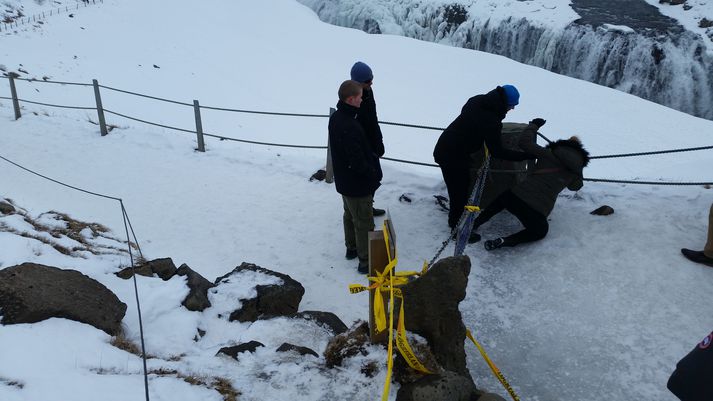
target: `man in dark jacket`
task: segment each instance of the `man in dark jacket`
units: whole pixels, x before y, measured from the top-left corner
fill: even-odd
[[[382,174],[377,155],[372,152],[362,128],[356,119],[362,100],[362,89],[360,84],[351,79],[342,83],[338,91],[339,99],[337,110],[329,119],[329,138],[336,190],[342,195],[344,211],[343,221],[347,259],[359,258],[358,272],[368,274],[368,232],[374,229],[373,214],[373,193],[380,185]]]
[[[713,343],[713,332],[706,337],[688,354],[678,362],[675,370],[670,377],[667,384],[668,389],[682,401],[708,401],[713,400]]]
[[[433,153],[435,161],[440,167],[448,190],[450,205],[448,222],[451,229],[456,226],[467,202],[469,182],[469,168],[470,154],[479,151],[485,142],[492,156],[506,160],[519,161],[535,158],[527,153],[512,151],[504,148],[501,143],[502,122],[508,111],[513,109],[519,102],[519,93],[513,85],[502,85],[483,95],[478,95],[469,99],[463,107],[461,113],[446,129],[440,136]]]
[[[350,75],[352,80],[360,83],[362,87],[362,102],[359,108],[357,119],[361,125],[365,133],[371,149],[378,157],[382,157],[385,152],[382,133],[378,121],[374,96],[372,88],[373,78],[373,73],[370,67],[365,63],[358,61],[351,68]],[[373,216],[381,216],[385,214],[385,209],[373,208]]]
[[[559,194],[565,187],[574,191],[578,190],[583,186],[582,169],[589,163],[589,153],[585,150],[577,137],[572,137],[566,140],[559,140],[544,147],[537,145],[535,139],[538,128],[545,124],[545,120],[537,117],[528,125],[518,144],[522,150],[537,157],[537,161],[533,170],[524,181],[498,196],[474,221],[473,231],[505,208],[516,217],[524,226],[523,230],[509,236],[486,241],[484,245],[488,251],[505,246],[515,246],[522,243],[536,241],[545,237],[548,231],[547,217],[551,212]],[[481,239],[479,234],[472,232],[469,242],[476,242]]]

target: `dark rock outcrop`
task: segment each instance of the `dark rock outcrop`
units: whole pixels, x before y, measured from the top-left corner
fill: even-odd
[[[307,347],[299,346],[288,343],[284,343],[278,348],[277,348],[276,352],[287,352],[294,351],[301,355],[311,355],[315,357],[319,358],[319,354]]]
[[[270,285],[260,285],[256,286],[257,297],[245,300],[241,300],[241,308],[232,312],[229,317],[229,321],[253,322],[260,318],[269,318],[279,316],[290,316],[296,313],[305,291],[303,286],[289,276],[284,274],[272,271],[250,263],[243,263],[231,272],[216,279],[215,284],[217,287],[222,283],[226,283],[230,281],[232,276],[244,271],[251,271],[263,274],[274,276],[282,280],[282,284]]]
[[[470,375],[466,365],[466,359],[464,347],[466,332],[458,306],[465,297],[468,278],[470,271],[470,259],[466,256],[442,258],[431,267],[425,275],[401,287],[404,298],[406,329],[422,336],[427,340],[438,362],[443,368],[460,374],[470,379]]]
[[[54,267],[31,263],[25,263],[0,270],[0,311],[3,324],[33,323],[54,317],[73,320],[91,325],[111,335],[115,335],[120,331],[121,323],[128,306],[120,301],[117,296],[99,282],[75,270],[65,270]]]
[[[234,359],[238,360],[239,354],[243,352],[248,352],[253,353],[259,347],[264,347],[264,344],[257,341],[251,341],[247,343],[242,343],[235,346],[221,348],[216,355],[223,354],[230,356]]]
[[[208,290],[215,286],[215,285],[196,272],[192,270],[189,266],[184,263],[175,271],[178,276],[186,276],[189,289],[189,293],[182,302],[183,306],[192,311],[202,311],[211,306],[211,304],[208,298]]]

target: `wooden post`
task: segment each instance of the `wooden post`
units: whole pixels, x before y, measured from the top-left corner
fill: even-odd
[[[194,105],[194,109],[196,128],[198,146],[197,150],[201,152],[205,152],[205,148],[203,132],[201,116],[200,111],[199,101],[194,99],[193,103]]]
[[[101,136],[107,136],[108,132],[105,119],[103,107],[101,99],[98,81],[95,79],[93,79],[93,84],[96,102],[99,122],[100,128]]]
[[[369,265],[369,276],[375,276],[379,273],[382,273],[389,262],[384,237],[384,233],[381,231],[372,231],[368,233]],[[388,340],[388,329],[376,334],[376,325],[373,311],[374,299],[374,291],[381,291],[379,289],[369,291],[369,317],[370,339],[372,343],[382,343],[386,344]],[[387,293],[382,293],[383,296],[384,308],[387,312],[387,320],[389,311],[388,307],[389,303],[389,297]]]
[[[328,136],[327,158],[326,163],[326,169],[325,182],[330,183],[334,182],[333,168],[332,164],[331,151],[330,141]],[[335,111],[336,113],[336,109],[330,107],[330,113],[329,111],[330,118]]]
[[[20,118],[21,118],[21,114],[20,110],[19,101],[17,94],[16,88],[15,86],[13,73],[9,73],[8,75],[11,92],[11,94],[13,105],[16,120]]]

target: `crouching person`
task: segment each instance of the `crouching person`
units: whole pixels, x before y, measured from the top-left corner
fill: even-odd
[[[545,120],[538,118],[531,121],[518,143],[522,150],[537,157],[537,161],[533,170],[524,181],[498,196],[474,221],[473,232],[469,239],[469,243],[480,241],[480,236],[475,230],[503,210],[507,210],[521,222],[525,229],[509,236],[485,241],[484,245],[487,250],[492,250],[505,246],[511,247],[520,244],[539,240],[545,237],[549,228],[547,217],[552,211],[559,193],[566,188],[575,191],[583,186],[582,169],[589,163],[589,154],[583,147],[579,139],[575,136],[565,140],[559,140],[544,147],[538,146],[534,140],[538,129],[545,124]]]
[[[373,212],[373,194],[380,185],[382,173],[377,156],[372,152],[366,136],[357,118],[358,110],[362,101],[362,87],[357,81],[347,80],[341,84],[338,93],[339,99],[336,112],[329,119],[329,138],[336,191],[342,195],[344,211],[343,221],[346,251],[346,258],[350,260],[359,257],[358,273],[368,273],[368,232],[374,229]]]

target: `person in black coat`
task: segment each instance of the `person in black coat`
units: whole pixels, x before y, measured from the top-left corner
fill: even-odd
[[[357,115],[357,119],[361,125],[365,133],[371,149],[378,157],[382,157],[385,153],[382,133],[378,121],[376,109],[376,105],[372,88],[374,75],[371,69],[365,62],[357,61],[351,68],[350,75],[352,80],[360,83],[362,87],[362,102]],[[374,216],[381,216],[385,214],[385,209],[373,208],[373,212]]]
[[[372,151],[362,127],[357,120],[358,111],[362,101],[362,89],[360,84],[351,79],[342,83],[339,89],[339,100],[336,110],[329,119],[329,140],[336,190],[342,196],[344,209],[343,220],[347,259],[359,258],[358,272],[368,273],[368,232],[374,229],[373,214],[373,194],[380,185],[382,173],[378,158]]]
[[[688,354],[678,362],[676,368],[670,377],[667,383],[668,389],[682,401],[709,401],[713,400],[713,343],[713,332],[706,337]]]
[[[439,138],[433,153],[434,159],[441,169],[448,190],[450,205],[448,223],[451,228],[455,228],[466,205],[468,198],[470,154],[479,151],[485,143],[492,156],[502,159],[514,161],[520,161],[535,158],[527,153],[508,150],[502,146],[501,139],[502,122],[508,111],[513,109],[519,102],[519,93],[513,85],[502,85],[485,94],[479,95],[470,98],[463,107],[460,114],[444,131]]]

